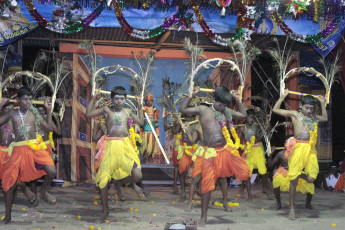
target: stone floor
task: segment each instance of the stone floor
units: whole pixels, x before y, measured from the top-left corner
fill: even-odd
[[[128,200],[124,202],[117,201],[116,190],[112,187],[109,194],[110,214],[105,224],[96,224],[101,208],[98,191],[93,185],[85,185],[77,187],[55,187],[50,190],[56,197],[59,202],[55,205],[50,205],[39,199],[39,207],[29,209],[27,201],[22,192],[18,190],[12,214],[12,223],[5,226],[0,226],[0,229],[26,229],[30,230],[57,229],[70,230],[79,229],[126,229],[130,230],[153,229],[163,229],[166,224],[172,222],[184,222],[191,225],[200,219],[200,198],[195,194],[194,210],[190,213],[184,211],[188,201],[178,203],[178,196],[171,194],[171,187],[146,187],[151,193],[147,201],[140,201],[134,191],[129,188],[125,188]],[[228,195],[230,201],[239,203],[239,207],[232,207],[233,212],[227,214],[222,208],[210,204],[207,227],[194,226],[198,229],[223,230],[233,230],[286,229],[290,230],[329,229],[345,229],[345,195],[338,193],[325,191],[317,189],[312,203],[318,211],[311,211],[304,208],[305,196],[298,194],[296,200],[296,221],[288,220],[288,194],[282,194],[282,200],[285,205],[281,211],[273,211],[275,200],[268,200],[262,192],[262,186],[258,185],[253,188],[254,202],[247,202],[247,193],[239,194],[239,188],[230,188]],[[212,193],[211,201],[221,200],[221,193],[218,186],[216,191]],[[4,216],[4,195],[0,193],[0,216]]]

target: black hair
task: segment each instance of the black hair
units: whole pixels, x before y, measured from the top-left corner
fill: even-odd
[[[247,112],[247,116],[251,116],[249,115],[255,116],[256,113],[254,109],[248,109]]]
[[[125,88],[121,86],[115,86],[111,91],[111,98],[112,98],[116,95],[121,95],[125,96],[125,98],[127,97],[127,93]]]
[[[316,102],[316,100],[313,96],[309,95],[306,95],[302,97],[300,101],[302,105],[306,105],[306,104],[315,106]]]
[[[22,87],[18,89],[17,94],[18,98],[21,98],[23,96],[33,96],[33,94],[30,88],[25,86],[22,86]]]
[[[229,91],[230,90],[225,87],[217,87],[215,90],[214,94],[215,100],[216,101],[218,101],[224,104],[229,104],[231,101],[231,95]]]

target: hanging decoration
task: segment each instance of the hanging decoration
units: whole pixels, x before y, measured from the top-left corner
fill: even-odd
[[[228,38],[224,38],[219,35],[215,34],[209,27],[205,21],[198,5],[194,4],[193,7],[194,12],[199,24],[207,36],[215,43],[222,46],[228,46],[228,42],[230,42],[234,41],[239,38],[243,37],[244,33],[244,32],[243,28],[239,28],[236,33],[234,37]]]
[[[250,37],[253,32],[254,34],[255,24],[256,6],[253,6],[243,5],[240,10],[238,14],[237,25],[237,31],[239,28],[243,28],[244,30],[244,37],[246,40],[250,40],[252,39]]]
[[[221,16],[225,16],[226,10],[225,6],[226,7],[227,7],[231,4],[231,0],[216,0],[217,5],[220,7],[222,7],[222,9],[220,13]]]
[[[303,11],[307,11],[306,12],[309,10],[305,7],[310,5],[310,0],[291,0],[290,2],[285,5],[287,6],[286,13],[293,13],[296,19],[297,15],[297,14],[301,13],[302,15]]]
[[[71,8],[77,8],[76,5],[71,5],[67,3],[65,4],[59,9],[55,11],[53,16],[53,20],[49,22],[49,21],[40,14],[34,6],[31,0],[23,0],[33,18],[43,27],[54,32],[67,34],[79,32],[89,26],[91,22],[95,20],[101,13],[106,6],[106,0],[101,0],[100,2],[94,11],[86,17],[84,19],[78,20],[79,19],[74,17],[78,16],[72,12]]]
[[[323,29],[318,33],[314,35],[304,35],[298,34],[294,32],[287,26],[278,12],[272,12],[272,17],[275,22],[284,33],[292,39],[300,42],[307,43],[316,43],[318,42],[322,39],[327,37],[332,34],[341,20],[342,15],[339,14],[335,16],[332,22],[330,23]]]
[[[125,18],[124,18],[119,0],[112,0],[114,8],[115,13],[118,20],[123,29],[131,36],[135,38],[140,38],[138,39],[146,40],[160,35],[170,28],[171,26],[176,25],[189,27],[192,22],[192,18],[193,14],[189,13],[187,9],[183,7],[179,7],[179,8],[178,12],[174,13],[169,19],[165,21],[162,25],[152,29],[148,30],[141,30],[135,29],[129,25]]]

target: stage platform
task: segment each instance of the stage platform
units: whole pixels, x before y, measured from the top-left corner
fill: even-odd
[[[98,191],[94,185],[89,184],[77,187],[52,187],[50,192],[56,196],[58,203],[54,205],[49,205],[39,198],[39,206],[35,208],[28,207],[28,203],[22,192],[18,191],[13,208],[12,217],[13,222],[9,225],[0,227],[0,229],[46,230],[57,229],[68,230],[97,229],[113,229],[136,230],[163,229],[171,222],[185,222],[192,229],[229,230],[246,230],[275,229],[279,230],[336,229],[344,229],[345,223],[345,198],[344,194],[317,189],[312,203],[317,211],[308,210],[304,208],[305,196],[298,194],[296,200],[296,221],[288,220],[288,194],[282,194],[283,209],[279,211],[274,211],[275,201],[269,200],[262,192],[261,185],[253,186],[254,202],[247,201],[247,193],[239,194],[239,188],[230,188],[228,193],[229,201],[238,202],[240,207],[233,207],[231,213],[225,212],[222,208],[211,205],[212,201],[221,200],[221,193],[219,187],[212,194],[207,227],[199,227],[193,224],[200,219],[200,198],[195,194],[194,210],[189,213],[184,211],[188,202],[178,202],[178,196],[171,194],[171,187],[163,186],[144,186],[152,193],[146,201],[140,201],[134,191],[129,188],[123,188],[129,200],[123,202],[117,201],[116,190],[111,188],[109,194],[110,213],[106,223],[96,224],[101,208]],[[4,216],[5,209],[3,193],[0,193],[0,216]]]

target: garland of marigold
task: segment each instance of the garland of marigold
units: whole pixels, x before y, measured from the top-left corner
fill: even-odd
[[[53,133],[51,130],[49,133],[49,139],[52,149],[55,149],[55,144],[53,138]]]
[[[184,150],[187,155],[191,156],[193,154],[188,150],[188,146],[187,143],[183,143]],[[192,147],[193,151],[194,151],[198,148],[198,144],[193,144]]]
[[[37,143],[33,143],[33,141],[25,141],[26,144],[35,151],[38,151],[42,149],[47,149],[47,147],[43,140],[42,136],[40,136],[40,135],[36,133],[36,139]]]
[[[317,141],[318,127],[317,123],[314,123],[314,130],[310,130],[309,133],[310,131],[310,139],[309,143],[310,143],[312,149],[314,149],[316,145]]]
[[[224,125],[224,122],[220,122],[220,123],[222,127],[222,131],[223,135],[226,140],[227,144],[233,149],[231,153],[235,155],[239,155],[238,149],[244,149],[244,146],[240,144],[240,140],[238,136],[234,127],[231,127],[230,132],[231,130],[231,134],[235,141],[235,144],[232,140],[229,132],[227,126]]]
[[[245,152],[247,155],[251,153],[253,145],[255,144],[255,136],[252,136],[251,138],[251,142],[246,142],[246,144],[247,148],[246,148]]]
[[[139,151],[136,144],[137,140],[140,143],[142,143],[142,139],[141,139],[139,134],[135,133],[134,126],[134,121],[132,117],[129,117],[127,121],[129,129],[129,135],[130,133],[129,137],[135,150],[138,155],[139,153]]]

